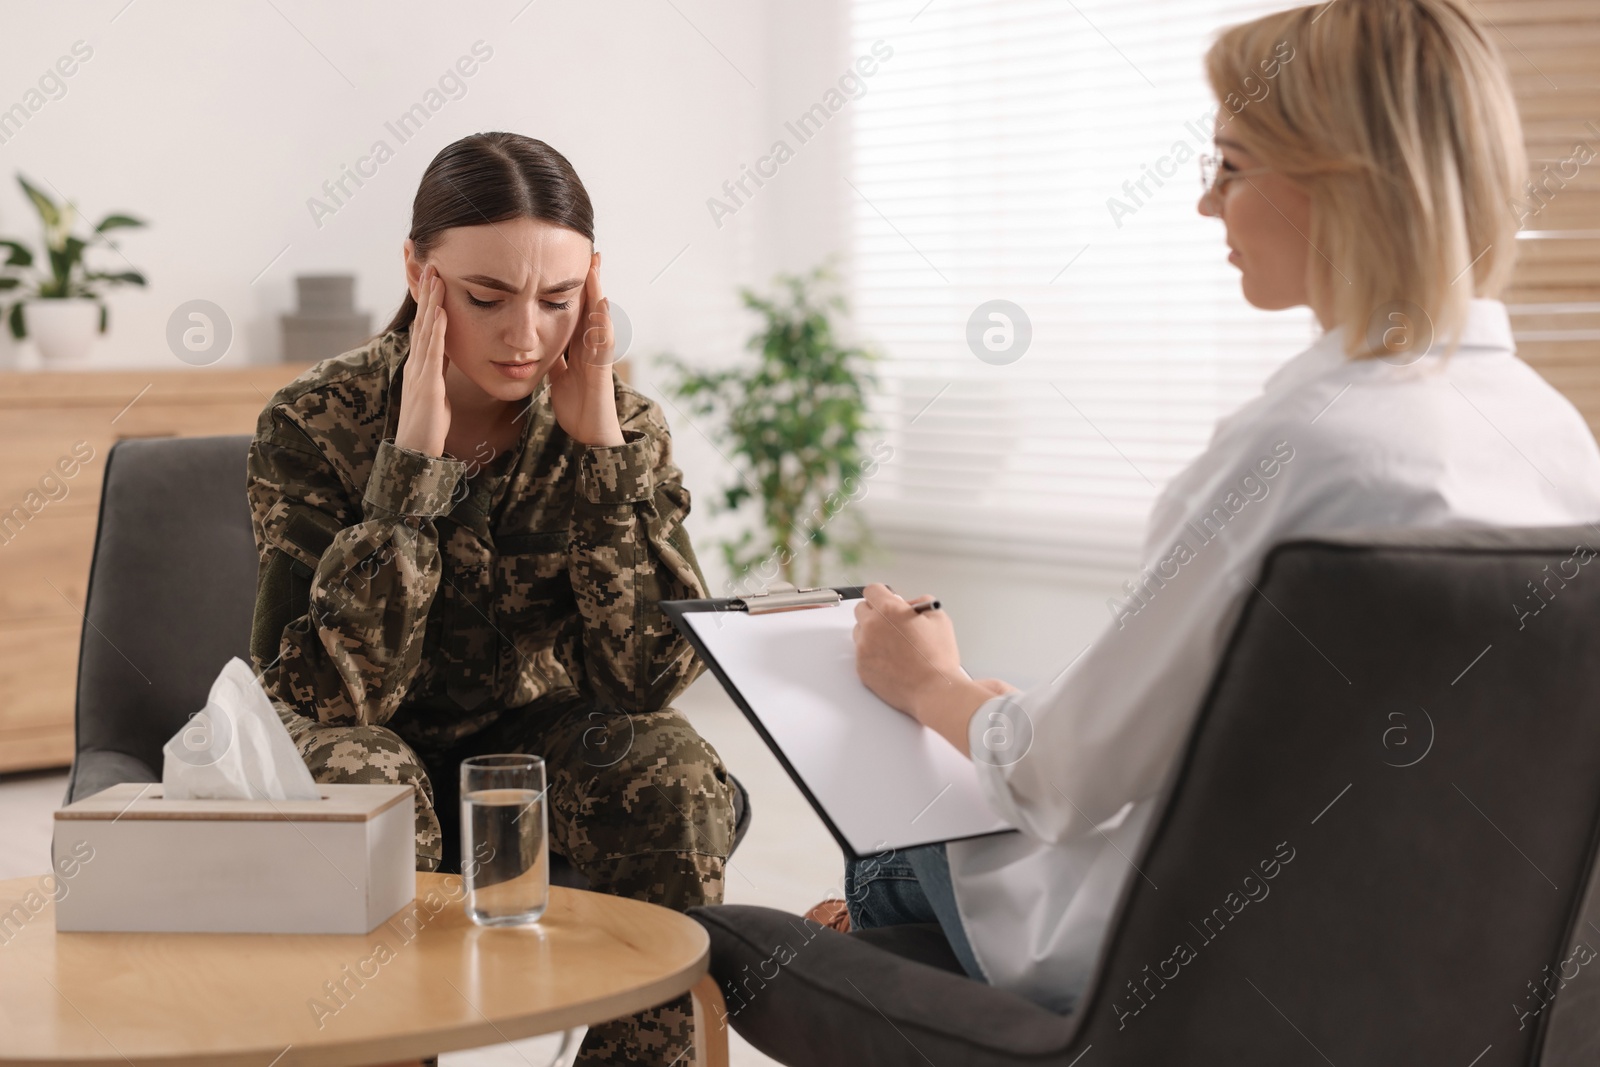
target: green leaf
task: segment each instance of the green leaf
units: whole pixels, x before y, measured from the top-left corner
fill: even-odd
[[[27,337],[23,316],[23,303],[13,304],[8,317],[9,327],[13,337],[18,340],[23,340]]]
[[[62,216],[59,208],[48,196],[35,187],[19,174],[17,180],[43,220],[47,227],[54,227],[60,224]]]
[[[95,228],[95,233],[103,233],[110,229],[121,228],[142,227],[146,225],[143,221],[130,216],[119,214],[112,214],[104,218]]]
[[[21,283],[21,279],[13,278],[0,277],[0,291],[10,290],[18,287]]]
[[[81,263],[82,253],[86,245],[82,239],[69,236],[61,249],[50,249],[49,254],[53,276],[51,288],[54,295],[63,296],[68,294],[73,271]]]
[[[105,281],[115,283],[123,283],[139,285],[146,285],[146,279],[142,274],[136,271],[112,272],[86,272],[83,277],[87,281]]]
[[[0,246],[10,250],[5,265],[10,266],[30,266],[33,262],[33,255],[30,249],[15,241],[0,239]]]

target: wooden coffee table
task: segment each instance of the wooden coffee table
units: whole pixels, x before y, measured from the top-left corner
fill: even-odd
[[[693,991],[698,1064],[723,1067],[727,1054],[722,997],[707,972],[709,937],[691,918],[662,907],[608,895],[552,887],[549,910],[535,928],[479,928],[465,916],[459,876],[419,873],[414,903],[367,935],[173,934],[55,932],[53,893],[71,892],[71,881],[51,882],[46,876],[0,881],[0,1064],[207,1064],[270,1067],[386,1064],[555,1032],[625,1016]]]

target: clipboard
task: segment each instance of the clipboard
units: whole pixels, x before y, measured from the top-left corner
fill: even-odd
[[[982,795],[976,768],[941,736],[883,702],[860,682],[854,667],[854,604],[865,596],[861,587],[797,589],[787,583],[775,583],[767,592],[739,597],[659,602],[672,624],[685,636],[793,780],[849,859],[922,845],[1017,831],[990,811]]]

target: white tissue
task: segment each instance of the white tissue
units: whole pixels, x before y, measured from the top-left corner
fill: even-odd
[[[223,668],[209,691],[207,703],[164,746],[162,782],[165,799],[239,799],[314,800],[320,797],[317,786],[265,691],[245,662],[234,656]]]

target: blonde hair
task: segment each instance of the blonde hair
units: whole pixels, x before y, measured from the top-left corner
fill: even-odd
[[[1431,332],[1454,350],[1473,296],[1499,297],[1515,264],[1517,220],[1510,207],[1527,178],[1528,165],[1520,123],[1507,72],[1483,25],[1454,0],[1335,0],[1271,15],[1225,30],[1205,57],[1210,84],[1225,108],[1229,134],[1265,166],[1306,188],[1311,200],[1311,295],[1314,305],[1328,308],[1352,359],[1387,354],[1372,343],[1373,329],[1396,306],[1412,304],[1430,318]],[[1256,96],[1265,62],[1276,55],[1280,62],[1265,96]]]

